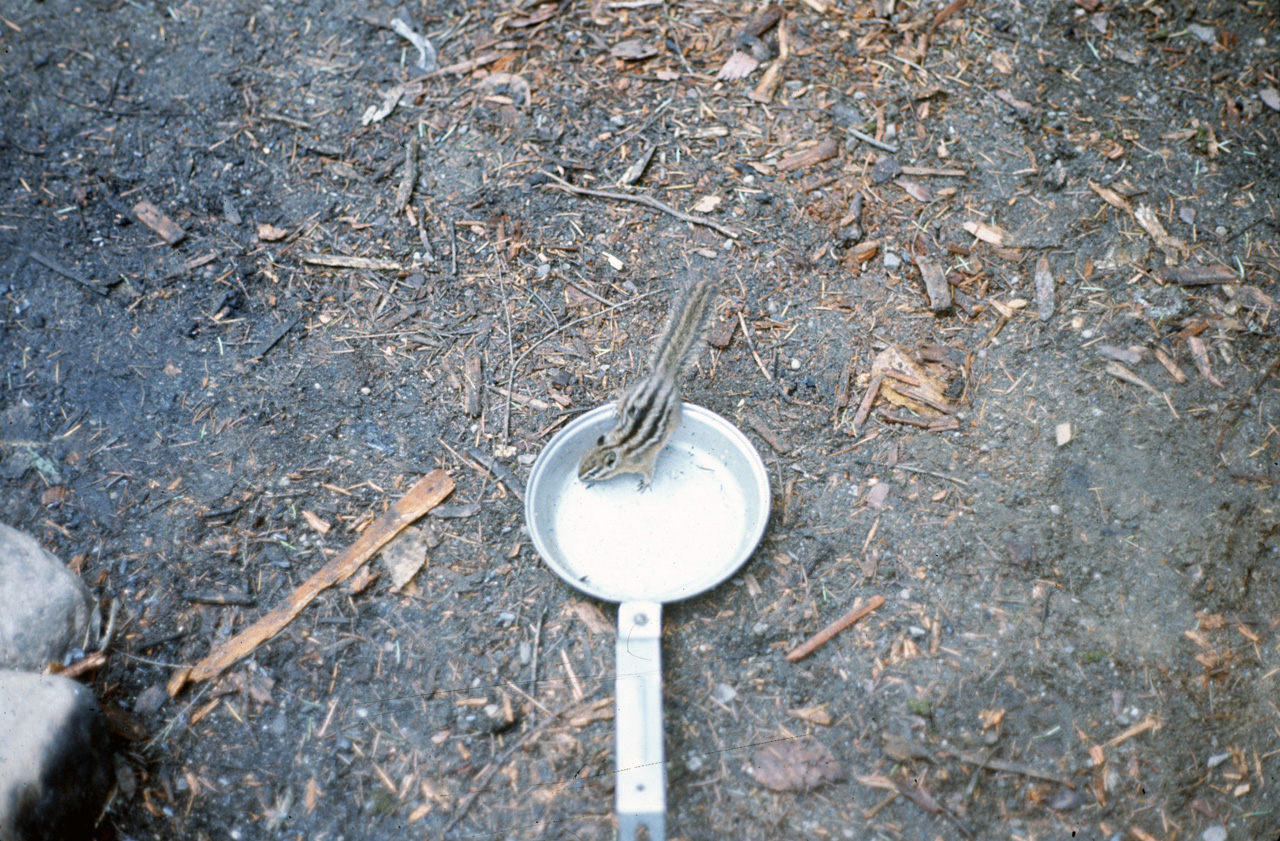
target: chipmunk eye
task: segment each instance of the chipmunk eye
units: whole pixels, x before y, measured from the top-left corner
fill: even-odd
[[[598,437],[596,444],[598,446],[603,446],[605,441],[604,434]]]

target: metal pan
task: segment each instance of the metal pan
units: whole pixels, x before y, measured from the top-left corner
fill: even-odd
[[[723,582],[749,558],[767,526],[771,493],[764,465],[748,439],[728,421],[703,407],[684,403],[682,423],[658,458],[652,485],[638,491],[638,476],[626,475],[588,486],[577,478],[578,463],[600,435],[612,428],[614,407],[602,405],[573,421],[550,441],[533,465],[526,492],[525,519],[534,545],[550,569],[575,588],[603,600],[619,602],[616,654],[616,806],[621,840],[632,841],[641,825],[654,841],[665,839],[666,775],[663,737],[660,635],[662,604],[695,596]]]

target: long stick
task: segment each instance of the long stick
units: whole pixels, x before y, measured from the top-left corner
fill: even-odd
[[[579,187],[571,184],[552,173],[542,170],[542,174],[556,182],[553,186],[577,194],[642,204],[673,216],[688,223],[709,227],[732,239],[738,239],[739,233],[708,219],[697,217],[681,212],[658,200],[643,194],[630,194]]]

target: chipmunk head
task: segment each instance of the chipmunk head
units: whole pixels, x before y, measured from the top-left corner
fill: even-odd
[[[603,481],[621,473],[621,459],[618,446],[614,443],[607,440],[608,436],[603,435],[598,438],[596,443],[580,462],[578,473],[579,479],[585,482]]]

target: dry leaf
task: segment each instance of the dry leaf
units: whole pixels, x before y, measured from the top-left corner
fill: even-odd
[[[897,347],[889,346],[873,360],[871,371],[872,378],[878,375],[883,378],[879,393],[896,406],[905,406],[918,414],[936,417],[951,410],[950,404],[943,395],[944,385],[919,364],[910,359]],[[892,377],[890,371],[908,375],[917,381],[917,385],[909,385]]]
[[[996,96],[1003,102],[1009,105],[1018,111],[1030,111],[1033,107],[1031,104],[1016,97],[1007,89],[1001,89],[996,92]]]
[[[1102,186],[1091,180],[1087,182],[1089,187],[1109,204],[1118,209],[1130,214],[1134,213],[1133,207],[1128,200],[1121,196],[1113,190]]]
[[[760,62],[750,55],[740,51],[734,51],[717,74],[717,80],[726,81],[732,81],[746,77],[758,67]]]
[[[1212,373],[1208,351],[1203,341],[1198,336],[1190,336],[1187,340],[1197,369],[1204,378],[1219,388],[1225,387]]]
[[[656,47],[642,39],[634,38],[617,43],[610,51],[611,57],[627,60],[639,60],[648,58],[656,55],[657,51]]]
[[[979,222],[965,222],[963,226],[965,230],[978,239],[998,247],[1002,246],[1004,241],[1005,231],[1000,227]]]
[[[789,714],[801,720],[820,726],[830,726],[833,720],[824,703],[823,705],[788,710]]]
[[[996,70],[1002,74],[1010,74],[1013,70],[1013,63],[1011,58],[1003,52],[998,51],[993,53],[989,56],[989,61]]]
[[[826,782],[839,780],[845,777],[844,769],[826,746],[812,739],[794,739],[765,745],[755,752],[747,771],[760,785],[775,791],[804,791],[812,789]]]
[[[1001,708],[995,709],[984,709],[979,712],[979,717],[982,723],[982,730],[1000,728],[1006,713],[1005,709]]]
[[[613,634],[615,630],[614,625],[608,621],[598,606],[581,600],[571,600],[567,605],[568,609],[585,625],[591,634]]]
[[[1145,389],[1154,395],[1158,396],[1162,394],[1149,383],[1131,371],[1121,363],[1116,361],[1109,361],[1106,366],[1106,371],[1115,378],[1138,386]]]
[[[1152,238],[1164,253],[1167,265],[1177,265],[1179,255],[1186,252],[1186,245],[1181,239],[1170,236],[1167,232],[1153,210],[1145,204],[1140,204],[1134,213],[1134,218],[1138,223]]]
[[[398,591],[410,582],[427,561],[427,551],[429,544],[426,532],[423,527],[412,527],[406,529],[381,551],[380,561],[390,574],[393,588]]]
[[[1259,96],[1263,103],[1273,110],[1280,111],[1280,92],[1275,88],[1266,88],[1259,91]]]
[[[176,376],[182,373],[181,369],[171,361],[167,361],[163,371],[164,374],[168,376]]]
[[[911,181],[905,178],[899,178],[894,182],[910,195],[910,196],[918,201],[925,203],[934,201],[934,195],[932,191],[928,186]]]
[[[708,213],[716,209],[722,202],[722,198],[718,196],[707,195],[699,199],[692,209],[695,212]]]
[[[381,121],[391,114],[405,93],[405,87],[401,85],[396,85],[384,93],[381,104],[369,106],[362,116],[362,125],[367,126],[371,123]]]
[[[268,223],[259,223],[257,226],[257,233],[260,240],[266,242],[275,242],[283,239],[288,236],[289,232],[287,229],[280,228]]]
[[[305,787],[304,796],[304,805],[308,814],[313,812],[318,804],[318,800],[324,794],[313,775],[308,781]]]

